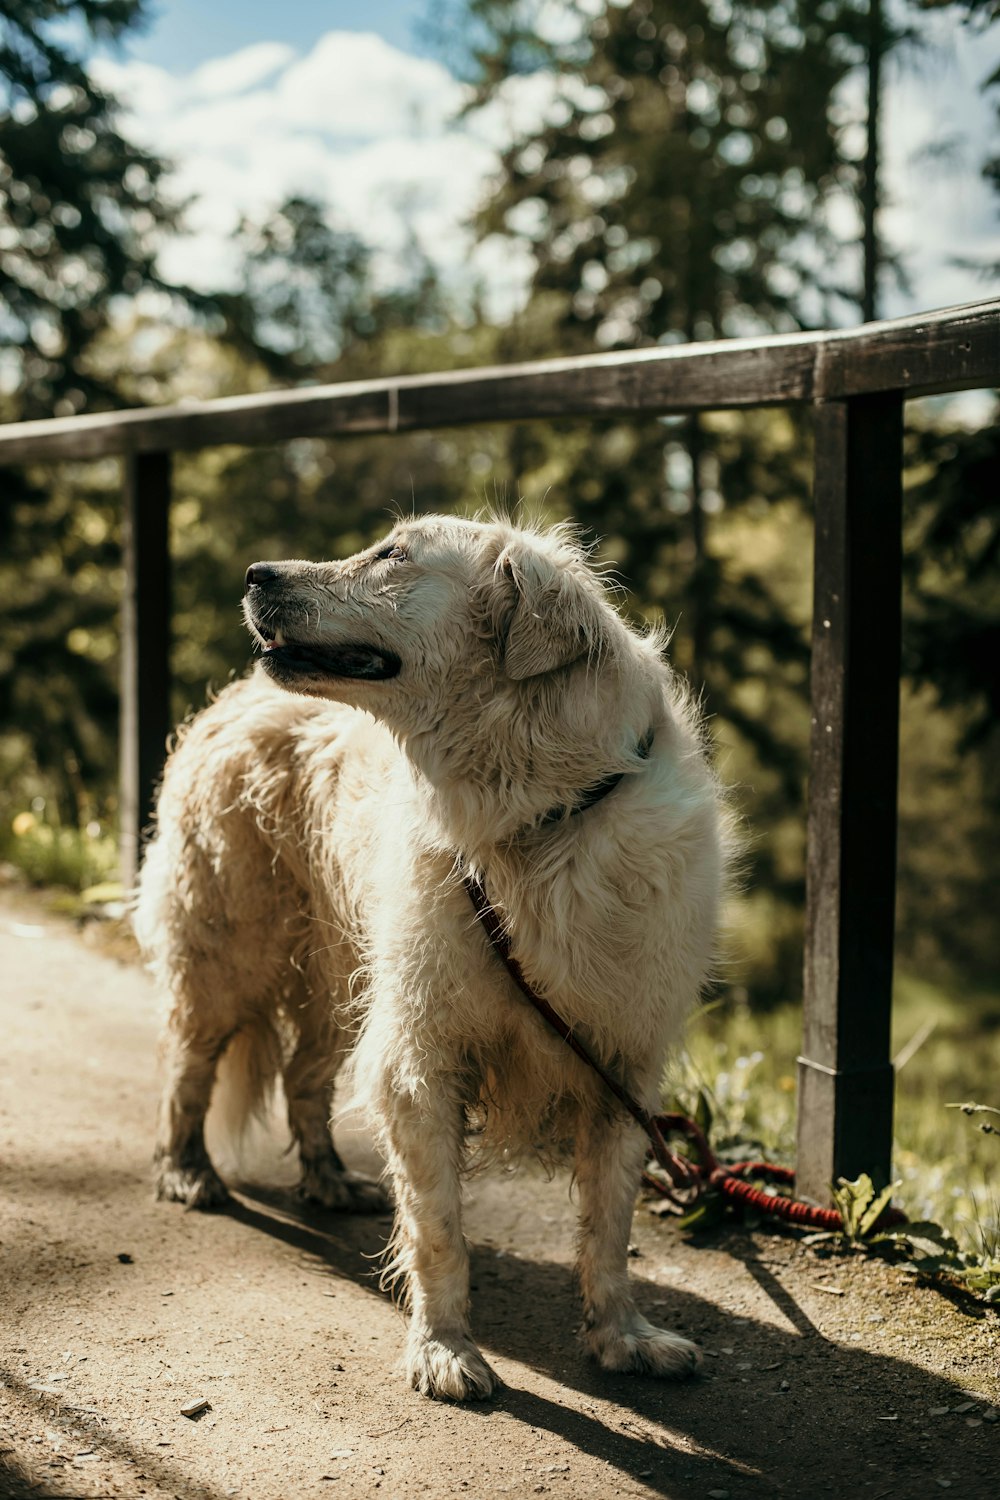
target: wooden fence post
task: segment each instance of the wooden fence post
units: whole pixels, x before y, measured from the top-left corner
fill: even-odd
[[[152,814],[154,789],[164,762],[166,741],[172,726],[170,708],[170,578],[168,529],[171,483],[171,456],[167,451],[124,456],[122,537],[124,577],[121,624],[120,774],[120,858],[122,881],[126,892],[134,887],[141,857],[142,834]]]
[[[866,1171],[884,1182],[890,1175],[894,1084],[890,1047],[895,888],[901,604],[902,395],[895,392],[818,403],[816,409],[815,542],[803,1050],[799,1065],[797,1175],[801,1193],[826,1202],[832,1180]]]

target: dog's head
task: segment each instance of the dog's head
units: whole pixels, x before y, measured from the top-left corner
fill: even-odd
[[[541,713],[566,720],[560,704],[577,671],[588,673],[588,691],[571,695],[580,715],[576,738],[594,740],[600,717],[617,711],[600,686],[634,674],[637,656],[647,670],[658,658],[655,644],[632,633],[607,601],[605,588],[566,529],[535,533],[502,523],[432,516],[401,521],[382,542],[341,562],[255,563],[248,571],[244,609],[248,625],[263,654],[264,668],[274,681],[291,690],[346,702],[368,710],[404,739],[423,734],[451,740],[454,759],[459,735],[480,740],[501,731],[508,744],[519,704],[530,702],[533,722]],[[645,716],[651,699],[648,691],[638,695]],[[640,738],[649,722],[635,725]],[[532,754],[527,743],[517,753]]]
[[[499,523],[480,523],[445,517],[427,517],[400,523],[384,541],[341,562],[258,562],[247,569],[244,614],[252,636],[262,649],[267,670],[274,679],[295,690],[336,698],[354,697],[350,683],[374,683],[448,667],[457,651],[468,660],[468,638],[485,641],[492,666],[514,681],[540,676],[596,653],[608,612],[601,587],[563,530],[536,534]]]

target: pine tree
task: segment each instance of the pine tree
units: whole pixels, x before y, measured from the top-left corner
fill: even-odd
[[[118,37],[144,20],[145,0],[7,0],[0,15],[0,330],[7,376],[3,415],[9,419],[65,414],[113,402],[113,391],[88,368],[87,353],[107,325],[112,299],[162,285],[154,270],[154,236],[175,221],[175,209],[162,198],[163,161],[132,144],[118,129],[116,102],[98,87],[87,68],[85,51],[69,40],[81,30],[92,40]]]
[[[480,219],[482,234],[513,235],[529,242],[535,266],[525,327],[544,321],[554,352],[667,343],[834,322],[859,300],[859,280],[829,225],[830,204],[857,189],[858,164],[846,157],[830,104],[848,72],[863,59],[864,11],[859,0],[777,0],[749,7],[734,0],[633,0],[625,6],[607,4],[588,22],[581,8],[576,35],[546,49],[559,96],[548,123],[504,152],[500,184]],[[721,459],[712,423],[693,418],[664,444],[662,427],[630,425],[616,443],[628,456],[628,473],[600,461],[606,438],[581,456],[585,472],[570,476],[574,506],[611,536],[624,572],[642,595],[664,573],[686,596],[681,643],[699,680],[710,675],[710,641],[721,583],[706,534],[708,515],[761,493],[748,487],[751,454]],[[545,49],[530,33],[531,9],[509,0],[471,0],[480,102],[489,102],[510,72],[539,65]]]
[[[154,265],[154,238],[175,221],[175,211],[162,194],[164,163],[132,143],[118,130],[116,101],[98,87],[87,68],[88,54],[98,40],[118,38],[145,18],[144,0],[5,0],[0,21],[0,420],[64,415],[118,404],[116,373],[97,357],[112,321],[112,307],[146,289],[164,290]],[[29,753],[39,773],[55,786],[62,817],[73,819],[83,810],[86,783],[102,771],[117,704],[116,664],[110,628],[117,602],[117,500],[102,477],[80,474],[74,487],[53,474],[43,485],[9,470],[0,479],[0,572],[7,626],[0,668],[0,720],[20,737],[15,759]]]
[[[910,465],[915,481],[907,491],[907,566],[908,602],[905,639],[907,669],[914,680],[933,682],[941,702],[960,714],[965,727],[964,747],[989,745],[1000,732],[1000,440],[994,426],[975,432],[946,432],[935,426],[916,427],[908,439]]]
[[[1000,724],[1000,437],[995,423],[985,422],[980,431],[945,424],[937,414],[912,430],[908,438],[907,539],[907,602],[904,640],[907,670],[917,683],[932,683],[940,701],[957,714],[963,726],[962,748],[991,752]],[[999,0],[943,0],[933,8],[949,8],[977,35],[1000,22]],[[982,164],[983,177],[1000,193],[1000,158],[995,137]],[[981,89],[997,105],[996,120],[1000,128],[1000,67],[981,79]],[[992,284],[1000,273],[1000,263],[964,260],[962,264]]]
[[[858,163],[847,158],[830,104],[848,72],[864,60],[865,8],[861,0],[776,0],[751,6],[732,0],[634,0],[602,9],[570,47],[552,44],[547,61],[560,85],[550,124],[511,145],[503,157],[501,184],[481,220],[482,230],[528,237],[537,263],[533,288],[569,294],[565,330],[607,347],[835,323],[859,300],[854,275],[842,275],[842,247],[827,221],[831,201],[857,189]],[[481,100],[492,98],[504,72],[504,57],[521,58],[521,43],[509,23],[524,7],[501,0],[473,1],[479,24],[495,23],[495,50],[478,49]]]
[[[243,218],[235,236],[242,257],[238,293],[215,295],[211,302],[222,314],[226,325],[221,336],[248,357],[262,361],[276,379],[330,378],[333,369],[356,355],[361,342],[378,338],[397,328],[424,329],[441,326],[446,319],[445,304],[436,271],[423,249],[412,237],[405,255],[406,273],[388,287],[378,284],[373,270],[373,249],[352,230],[333,221],[329,209],[317,199],[295,194],[279,205],[260,224]]]
[[[861,233],[847,246],[835,234],[835,208],[859,201],[862,164],[838,111],[844,81],[866,61],[868,0],[648,0],[558,7],[566,25],[551,41],[535,26],[539,7],[522,0],[470,0],[466,71],[481,106],[502,96],[518,73],[551,74],[554,98],[546,123],[514,140],[503,155],[499,182],[479,221],[482,234],[514,237],[530,248],[533,270],[528,304],[506,336],[508,358],[647,346],[838,323],[857,317],[862,291]],[[675,627],[671,653],[703,694],[732,771],[752,788],[754,822],[774,835],[755,844],[751,879],[789,915],[802,903],[802,873],[798,845],[807,740],[809,430],[796,415],[759,413],[558,426],[554,437],[524,428],[512,435],[511,467],[557,480],[565,508],[603,539],[603,551],[645,608],[660,604]],[[765,530],[800,549],[787,578],[776,584],[774,554],[757,561]],[[772,962],[767,988],[796,985],[793,937],[786,958]]]

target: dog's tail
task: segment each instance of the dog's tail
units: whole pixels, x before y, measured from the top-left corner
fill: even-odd
[[[282,1072],[283,1050],[280,1034],[268,1017],[258,1016],[245,1023],[231,1038],[220,1060],[212,1100],[212,1113],[220,1131],[229,1145],[238,1150],[253,1122],[263,1120],[273,1101],[276,1083]]]

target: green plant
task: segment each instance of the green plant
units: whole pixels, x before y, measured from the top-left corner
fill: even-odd
[[[118,854],[115,840],[103,826],[95,821],[83,827],[64,825],[40,812],[25,810],[15,815],[7,830],[0,834],[0,855],[20,870],[33,885],[65,887],[79,893],[108,881],[117,870]]]
[[[894,1195],[902,1185],[900,1181],[893,1182],[877,1193],[870,1177],[863,1173],[859,1178],[853,1181],[841,1178],[833,1189],[834,1205],[840,1214],[843,1222],[842,1237],[852,1247],[867,1243],[874,1243],[880,1236],[876,1232],[876,1225],[889,1206]]]
[[[833,1191],[834,1201],[843,1221],[843,1231],[823,1233],[807,1237],[807,1243],[839,1242],[847,1249],[896,1254],[906,1260],[921,1275],[947,1277],[989,1302],[1000,1302],[1000,1256],[961,1249],[955,1238],[939,1224],[928,1220],[907,1222],[879,1227],[879,1220],[901,1183],[896,1181],[878,1193],[867,1173],[854,1180],[840,1179]]]

